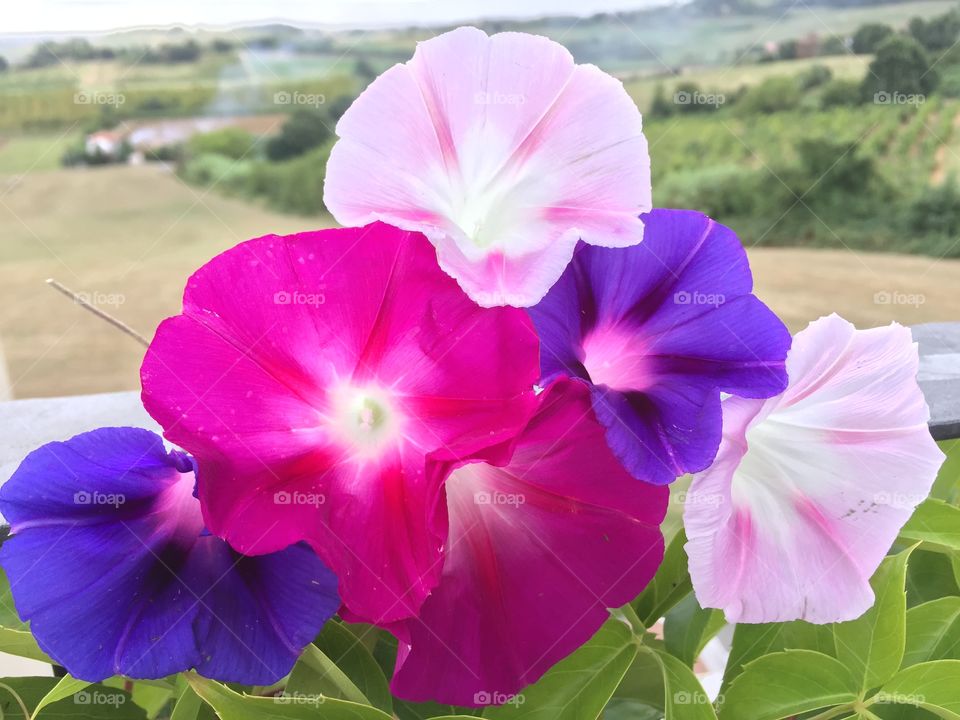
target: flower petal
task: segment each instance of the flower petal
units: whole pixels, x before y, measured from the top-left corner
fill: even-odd
[[[765,401],[731,398],[723,402],[724,424],[723,439],[716,463],[693,480],[685,511],[691,577],[701,606],[722,608],[731,622],[763,623],[801,619],[816,623],[840,622],[858,617],[874,602],[869,580],[905,522],[929,492],[943,458],[925,425],[930,415],[916,380],[918,354],[908,329],[897,325],[861,331],[835,315],[816,321],[796,336],[787,364],[791,384],[782,395]]]
[[[159,678],[190,668],[219,680],[269,685],[290,671],[300,652],[339,606],[335,578],[312,552],[302,545],[257,558],[241,558],[222,541],[204,533],[199,503],[193,495],[195,480],[192,464],[182,453],[166,453],[161,438],[148,431],[130,428],[104,428],[44,446],[29,455],[0,491],[0,506],[15,533],[0,548],[0,562],[8,574],[16,607],[42,648],[77,678],[95,682],[117,674],[140,678]]]
[[[719,398],[721,391],[747,397],[767,397],[783,390],[787,382],[783,363],[791,340],[788,331],[775,315],[752,294],[752,278],[745,252],[733,232],[701,214],[689,211],[657,210],[645,215],[646,237],[642,244],[622,250],[581,246],[567,270],[543,301],[529,311],[541,339],[541,365],[545,384],[558,377],[574,377],[594,387],[594,406],[612,449],[635,477],[657,484],[669,483],[683,473],[705,469],[715,456],[720,437]]]
[[[592,66],[576,66],[564,46],[542,37],[510,32],[489,37],[476,28],[460,28],[419,44],[411,62],[393,67],[372,83],[340,120],[325,182],[325,204],[342,224],[353,225],[379,220],[424,233],[436,245],[442,265],[481,306],[535,304],[563,272],[578,239],[605,246],[626,246],[641,242],[644,226],[637,216],[651,207],[649,158],[640,115],[621,83]]]
[[[409,620],[398,633],[402,646],[392,690],[400,697],[470,706],[485,704],[482,698],[509,695],[539,678],[546,670],[592,636],[608,616],[607,608],[619,606],[635,597],[651,579],[663,555],[663,540],[659,527],[666,509],[667,489],[635,483],[606,447],[602,430],[592,415],[588,390],[578,383],[560,380],[543,393],[541,409],[514,444],[455,467],[436,468],[441,473],[450,472],[445,488],[451,522],[442,580],[424,604],[419,618]]]
[[[309,542],[340,579],[344,605],[368,622],[388,623],[412,615],[439,577],[446,513],[435,514],[428,500],[436,493],[423,472],[427,453],[466,455],[515,435],[536,407],[533,386],[538,374],[536,335],[526,314],[513,308],[480,309],[436,265],[435,252],[423,236],[378,223],[365,228],[330,230],[283,237],[270,236],[242,244],[209,262],[191,278],[185,293],[183,314],[162,323],[142,365],[143,403],[171,440],[196,455],[202,471],[200,495],[208,528],[246,554],[269,553],[301,540]]]

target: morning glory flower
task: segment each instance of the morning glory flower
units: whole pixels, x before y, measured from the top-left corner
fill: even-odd
[[[424,470],[428,453],[459,457],[513,437],[537,405],[533,387],[538,375],[537,337],[525,312],[512,308],[481,309],[437,266],[433,249],[425,237],[379,223],[364,227],[265,237],[240,244],[200,268],[187,283],[182,314],[161,323],[141,369],[144,405],[172,441],[196,455],[201,472],[200,495],[208,528],[245,554],[267,553],[306,540],[339,578],[342,599],[351,618],[384,624],[414,615],[440,576],[447,517],[429,502],[437,489]]]
[[[643,222],[637,217],[651,207],[650,163],[640,113],[620,82],[591,65],[577,65],[565,47],[544,37],[520,33],[487,34],[475,28],[462,27],[419,44],[411,61],[394,66],[373,82],[345,113],[335,128],[339,138],[331,153],[326,173],[324,203],[343,225],[361,225],[377,220],[425,234],[436,248],[438,262],[479,305],[532,306],[547,292],[569,263],[578,240],[595,245],[615,247],[635,245],[643,238]]]
[[[401,642],[392,688],[397,697],[470,706],[504,702],[590,638],[609,616],[608,610],[633,600],[654,576],[663,556],[663,539],[659,526],[666,512],[668,489],[634,481],[610,451],[592,410],[589,391],[579,382],[560,380],[542,393],[538,412],[514,441],[482,452],[464,461],[432,465],[432,471],[448,478],[443,487],[449,515],[449,531],[442,578],[417,617],[393,628]]]
[[[783,394],[768,400],[729,398],[723,402],[723,440],[715,465],[693,478],[684,513],[690,573],[701,606],[723,609],[729,622],[764,623],[800,619],[815,623],[843,622],[858,617],[874,603],[869,580],[917,505],[928,495],[944,457],[928,431],[929,411],[917,382],[918,352],[909,329],[896,324],[861,331],[835,314],[814,322],[796,336],[786,364],[791,384]]]
[[[204,530],[199,501],[194,497],[195,471],[191,458],[179,451],[167,452],[159,435],[136,428],[101,428],[62,442],[52,442],[30,453],[0,491],[0,509],[14,533],[0,548],[0,563],[8,575],[16,608],[42,649],[77,678],[94,683],[117,674],[136,678],[158,678],[189,669],[211,678],[248,684],[271,685],[290,671],[300,653],[339,607],[335,577],[304,544],[259,557],[242,557]]]
[[[698,212],[658,209],[645,216],[646,232],[644,243],[624,250],[581,246],[567,270],[543,301],[529,311],[540,336],[543,384],[562,376],[575,378],[591,387],[594,409],[605,428],[610,447],[635,477],[656,484],[669,483],[681,474],[706,469],[715,457],[721,434],[720,392],[761,399],[781,392],[786,385],[784,361],[791,339],[785,326],[752,292],[753,283],[747,257],[735,233]]]

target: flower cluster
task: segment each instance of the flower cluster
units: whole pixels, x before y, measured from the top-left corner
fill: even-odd
[[[615,608],[634,599],[652,579],[662,559],[669,482],[693,472],[684,518],[691,575],[699,602],[743,623],[803,618],[820,624],[857,617],[874,602],[868,580],[914,508],[929,491],[942,457],[926,428],[928,410],[916,383],[917,349],[902,326],[859,331],[837,316],[823,318],[795,337],[755,295],[746,254],[733,231],[694,211],[651,209],[649,162],[639,114],[619,83],[545,38],[462,28],[420,44],[413,59],[376,79],[340,120],[327,174],[325,202],[344,227],[243,242],[202,266],[187,282],[181,313],[161,323],[142,363],[142,401],[176,450],[145,429],[104,428],[35,450],[0,492],[0,507],[14,534],[0,552],[19,612],[44,650],[79,679],[154,678],[187,669],[224,681],[266,685],[283,677],[330,617],[382,626],[399,639],[392,691],[401,698],[472,706],[483,696],[510,698],[591,637]],[[56,545],[56,560],[38,573],[35,562]]]

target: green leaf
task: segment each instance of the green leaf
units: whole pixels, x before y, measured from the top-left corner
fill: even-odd
[[[684,548],[686,537],[681,529],[667,546],[663,561],[654,578],[637,599],[631,604],[644,625],[649,627],[655,623],[688,594],[693,590],[688,570],[687,557]]]
[[[692,667],[695,661],[708,641],[726,624],[722,611],[701,608],[694,594],[690,593],[666,614],[663,634],[667,651]]]
[[[672,720],[716,720],[716,716],[712,703],[698,680],[689,667],[676,657],[666,653],[651,651],[661,668],[664,687],[664,703],[666,717]]]
[[[922,550],[922,544],[911,556],[907,572],[907,598],[908,608],[933,600],[952,595],[960,595],[960,588],[952,570],[951,557],[942,553]]]
[[[486,708],[482,717],[493,720],[592,720],[598,717],[617,687],[638,652],[638,647],[631,629],[621,621],[612,619],[607,621],[591,639],[553,667],[539,680],[515,696],[509,704]]]
[[[188,673],[187,678],[194,691],[216,711],[221,720],[319,720],[392,720],[391,716],[373,707],[319,695],[315,696],[259,697],[239,694],[218,682],[205,679],[193,673]]]
[[[654,658],[653,653],[640,651],[615,692],[615,697],[639,702],[659,709],[663,714],[664,700],[664,685],[662,675],[662,668],[659,662]],[[643,642],[647,644],[646,637]]]
[[[764,655],[790,649],[801,649],[810,650],[832,656],[836,654],[832,627],[825,625],[816,625],[803,621],[754,625],[750,624],[742,624],[735,626],[731,650],[727,664],[721,690],[721,695],[732,681],[741,673],[744,666]]]
[[[946,659],[960,659],[960,597],[951,596],[942,598],[919,605],[908,610],[906,616],[906,644],[902,667],[907,667],[928,661]]]
[[[8,628],[23,630],[27,630],[27,625],[21,621],[15,607],[8,580],[4,571],[0,568],[0,626]]]
[[[99,684],[87,686],[43,707],[39,720],[146,720],[146,712],[134,703],[128,693]],[[0,716],[5,720],[27,720],[44,699],[60,684],[61,679],[50,677],[17,677],[0,679]],[[28,713],[25,718],[20,702],[26,706]]]
[[[603,720],[662,720],[664,716],[663,709],[652,707],[639,701],[627,698],[612,698],[603,712]]]
[[[946,456],[946,460],[941,467],[931,492],[931,496],[952,504],[960,503],[960,439],[954,439],[937,443]]]
[[[92,684],[92,683],[74,678],[68,674],[62,678],[58,682],[40,701],[33,710],[32,718],[36,718],[43,708],[56,702],[72,696]]]
[[[169,720],[196,720],[200,715],[201,709],[204,705],[203,701],[188,684],[183,689],[176,702]]]
[[[358,703],[372,705],[392,714],[392,700],[387,680],[374,658],[357,637],[341,624],[332,622],[326,624],[314,644],[307,648],[295,666],[286,687],[287,693],[322,694]]]
[[[40,649],[32,635],[29,631],[4,627],[0,627],[0,651],[21,657],[32,659],[53,664],[52,660]]]
[[[900,667],[905,648],[906,598],[905,589],[906,567],[912,548],[896,555],[885,558],[870,582],[876,597],[874,604],[864,615],[855,620],[834,625],[837,658],[847,666],[860,682],[860,689],[867,690],[881,685],[895,675]]]
[[[877,698],[877,702],[889,702],[911,705],[928,710],[937,716],[949,720],[960,720],[960,660],[940,660],[931,662],[921,663],[904,669],[883,686]]]
[[[859,680],[838,660],[824,654],[806,650],[788,650],[763,656],[747,665],[718,701],[720,720],[778,720],[806,712],[853,702],[857,699],[860,685]]]
[[[346,700],[364,705],[370,705],[369,701],[363,693],[343,671],[315,645],[311,644],[305,649],[293,668],[284,693],[289,696],[316,696],[323,695]]]
[[[343,623],[327,622],[314,644],[344,672],[372,705],[388,713],[392,713],[392,697],[387,679],[362,639]]]
[[[929,498],[919,505],[900,533],[900,537],[911,542],[923,542],[925,549],[948,553],[960,550],[960,509],[941,500]]]

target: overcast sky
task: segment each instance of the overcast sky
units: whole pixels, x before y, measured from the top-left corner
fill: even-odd
[[[0,16],[0,33],[83,31],[99,31],[121,28],[177,24],[200,25],[246,24],[272,20],[284,20],[307,25],[345,25],[354,26],[452,23],[483,17],[532,17],[546,14],[587,15],[602,11],[627,10],[662,3],[658,0],[159,0],[1,0],[3,7]]]

